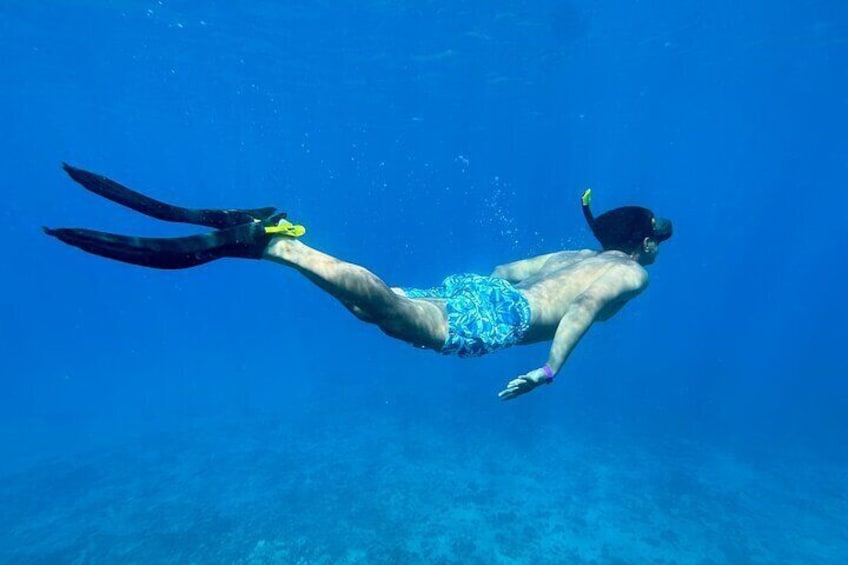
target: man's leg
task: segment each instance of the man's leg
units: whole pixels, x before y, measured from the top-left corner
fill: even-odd
[[[444,344],[447,333],[447,323],[445,313],[435,304],[422,300],[412,300],[396,294],[379,278],[363,267],[342,261],[309,247],[298,240],[287,238],[276,238],[266,247],[264,258],[295,268],[318,286],[337,299],[361,320],[378,325],[386,334],[418,346],[439,350]]]

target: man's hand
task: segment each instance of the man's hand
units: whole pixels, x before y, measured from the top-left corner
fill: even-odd
[[[548,379],[544,370],[540,368],[529,372],[509,382],[506,388],[497,395],[503,400],[509,400],[521,395],[527,393],[540,386],[548,383]]]

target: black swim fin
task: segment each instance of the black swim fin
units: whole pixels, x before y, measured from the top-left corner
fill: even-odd
[[[173,205],[157,200],[126,187],[104,176],[71,166],[63,162],[63,168],[73,180],[91,192],[141,213],[164,221],[184,223],[207,226],[218,230],[252,222],[266,220],[275,214],[277,208],[269,207],[254,209],[192,209]],[[284,214],[280,217],[285,218]]]
[[[193,267],[225,257],[261,259],[268,242],[279,234],[265,230],[275,225],[283,218],[285,214],[279,214],[260,221],[254,221],[204,234],[183,237],[163,238],[137,237],[77,228],[43,228],[46,234],[92,254],[132,264],[159,269],[179,269]]]

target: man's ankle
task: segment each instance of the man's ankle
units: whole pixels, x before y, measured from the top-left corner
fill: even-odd
[[[264,251],[263,258],[279,262],[289,263],[293,262],[294,257],[298,241],[289,237],[275,237],[269,242]]]

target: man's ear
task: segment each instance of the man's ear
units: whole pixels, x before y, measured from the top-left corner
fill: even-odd
[[[656,252],[658,245],[656,241],[649,237],[644,237],[642,244],[642,248],[644,252],[649,253]]]

